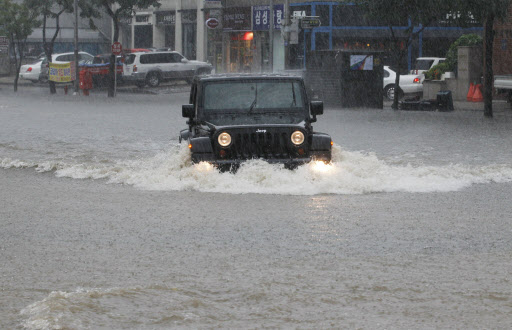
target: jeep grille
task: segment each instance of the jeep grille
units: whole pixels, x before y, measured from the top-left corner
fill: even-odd
[[[235,130],[226,130],[232,137],[233,141],[230,147],[224,149],[227,155],[219,158],[228,159],[238,159],[242,160],[262,158],[267,159],[286,159],[307,157],[307,143],[299,147],[292,145],[290,138],[293,131],[297,130],[296,128],[276,129],[271,129],[265,128],[266,132],[256,132],[258,129],[252,128],[253,129]],[[217,156],[222,148],[217,145],[216,150]],[[304,151],[303,155],[299,155],[298,151],[301,147]]]

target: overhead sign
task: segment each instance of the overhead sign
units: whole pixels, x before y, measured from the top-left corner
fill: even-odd
[[[318,27],[321,25],[320,19],[317,17],[304,17],[300,19],[300,25],[302,29],[309,29],[313,28]]]
[[[112,53],[115,55],[120,55],[122,52],[122,46],[120,42],[114,42],[112,45]]]
[[[216,18],[209,18],[206,22],[207,27],[211,29],[216,29],[219,25],[219,20]]]

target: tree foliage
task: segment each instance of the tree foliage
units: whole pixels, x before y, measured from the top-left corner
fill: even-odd
[[[126,17],[132,17],[134,12],[135,8],[142,9],[148,8],[152,6],[157,8],[160,7],[159,0],[90,0],[95,7],[103,9],[112,19],[114,31],[113,32],[113,41],[116,42],[119,40],[119,27],[120,19]],[[109,72],[108,97],[114,97],[114,80],[115,64],[116,60],[115,55],[111,55]]]
[[[119,26],[120,18],[126,17],[130,17],[133,15],[135,8],[142,9],[146,9],[152,6],[157,8],[161,5],[159,0],[91,0],[92,4],[97,8],[101,8],[105,12],[112,18],[114,27],[113,41],[115,42],[118,41],[119,35]]]
[[[43,48],[47,58],[50,60],[54,51],[54,43],[60,31],[60,18],[62,14],[66,13],[70,14],[74,12],[74,0],[25,0],[26,4],[40,15],[42,22]],[[86,0],[79,0],[78,2],[80,10],[80,17],[87,18],[98,17],[98,13],[92,5],[90,1]],[[55,30],[51,38],[47,38],[47,25],[50,20],[54,20],[55,24]],[[49,83],[50,93],[52,94],[56,93],[56,87],[54,82],[50,81]]]
[[[10,0],[0,0],[0,8],[3,8],[0,12],[0,22],[2,22],[2,26],[0,30],[8,36],[13,49],[15,62],[16,72],[14,83],[14,91],[17,91],[18,78],[23,58],[27,38],[40,23],[37,19],[37,13],[24,3],[19,4],[15,3]]]

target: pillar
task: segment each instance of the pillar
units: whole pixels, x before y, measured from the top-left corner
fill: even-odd
[[[183,53],[182,40],[182,12],[181,14],[182,7],[181,0],[175,0],[176,2],[176,16],[175,37],[175,50],[180,53]]]

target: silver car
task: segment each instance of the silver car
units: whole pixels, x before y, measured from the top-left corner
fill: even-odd
[[[196,75],[210,74],[213,68],[211,64],[204,62],[187,59],[178,52],[170,51],[162,52],[138,52],[127,55],[123,67],[123,77],[126,82],[132,81],[140,87],[142,87],[147,84],[151,87],[157,87],[162,81],[167,80],[179,79],[191,82],[193,77]]]

